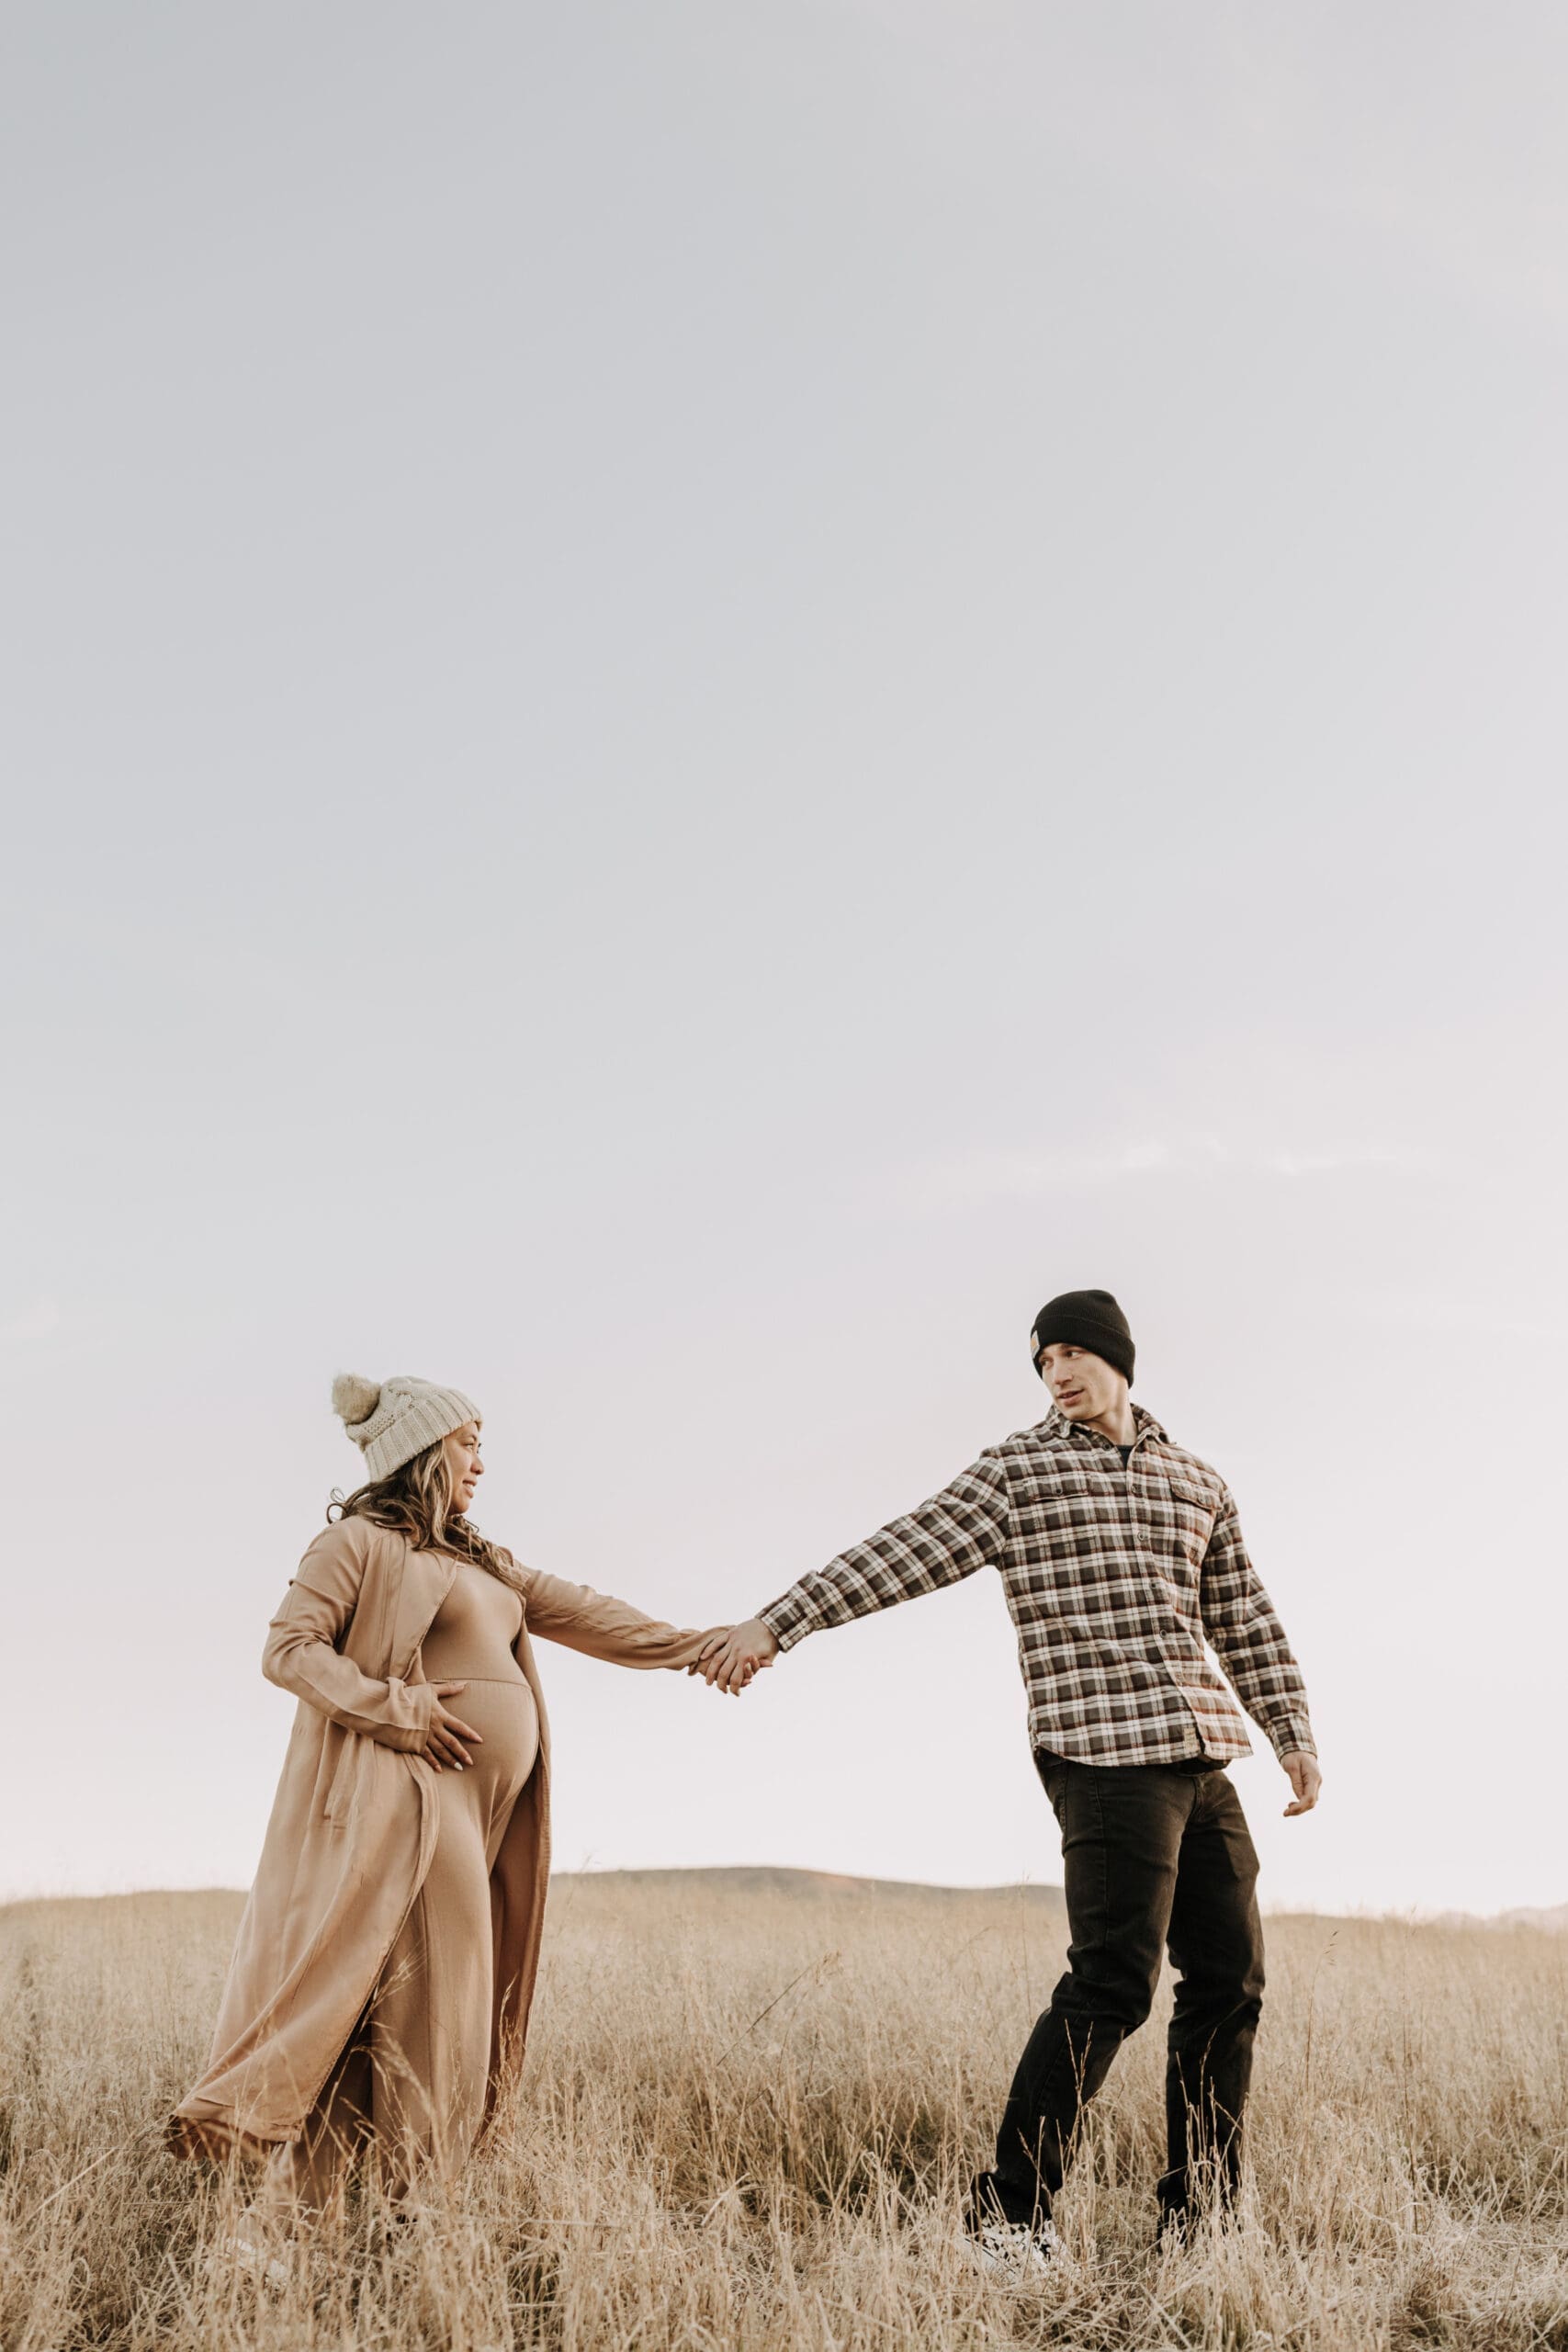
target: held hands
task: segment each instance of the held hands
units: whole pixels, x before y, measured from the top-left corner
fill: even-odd
[[[437,1769],[465,1769],[472,1760],[463,1743],[482,1744],[482,1736],[444,1707],[444,1699],[459,1694],[467,1688],[466,1681],[447,1681],[432,1684],[433,1705],[429,1730],[424,1746],[419,1752]]]
[[[1281,1758],[1281,1765],[1290,1781],[1294,1799],[1284,1810],[1283,1817],[1288,1818],[1307,1813],[1316,1805],[1322,1784],[1322,1775],[1316,1758],[1304,1751],[1292,1751]]]
[[[689,1674],[700,1674],[711,1688],[716,1686],[729,1695],[738,1695],[761,1670],[772,1665],[779,1651],[776,1637],[761,1621],[754,1618],[711,1636],[695,1662],[687,1670]]]

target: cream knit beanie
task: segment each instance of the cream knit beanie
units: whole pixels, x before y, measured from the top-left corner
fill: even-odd
[[[394,1376],[379,1385],[355,1374],[340,1374],[332,1386],[332,1408],[344,1421],[348,1436],[362,1450],[369,1480],[382,1479],[431,1446],[479,1416],[478,1408],[460,1392],[408,1376]]]

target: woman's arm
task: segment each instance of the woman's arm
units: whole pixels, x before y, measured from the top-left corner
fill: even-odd
[[[262,1661],[264,1674],[345,1728],[400,1749],[416,1751],[426,1747],[435,1694],[429,1684],[370,1679],[336,1647],[353,1617],[376,1529],[366,1520],[350,1518],[328,1528],[310,1544],[271,1625]]]
[[[694,1631],[652,1619],[628,1603],[580,1585],[516,1565],[525,1581],[527,1630],[601,1659],[637,1668],[683,1668],[694,1663],[712,1632],[726,1632],[725,1628]]]

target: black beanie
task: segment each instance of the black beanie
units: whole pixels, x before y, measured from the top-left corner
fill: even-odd
[[[1032,1355],[1038,1374],[1042,1351],[1052,1343],[1077,1346],[1099,1356],[1122,1374],[1131,1384],[1134,1366],[1134,1347],[1128,1323],[1113,1295],[1098,1289],[1064,1293],[1047,1303],[1036,1317],[1031,1337]]]

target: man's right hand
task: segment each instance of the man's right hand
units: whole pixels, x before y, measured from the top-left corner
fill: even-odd
[[[732,1627],[728,1634],[713,1636],[689,1671],[701,1674],[708,1684],[734,1696],[747,1686],[757,1672],[773,1664],[780,1649],[776,1637],[761,1620],[754,1618]]]
[[[472,1761],[463,1743],[482,1744],[481,1735],[447,1711],[442,1702],[446,1698],[460,1694],[467,1687],[466,1681],[437,1682],[431,1686],[434,1696],[430,1725],[424,1745],[419,1752],[438,1769],[464,1769]]]

